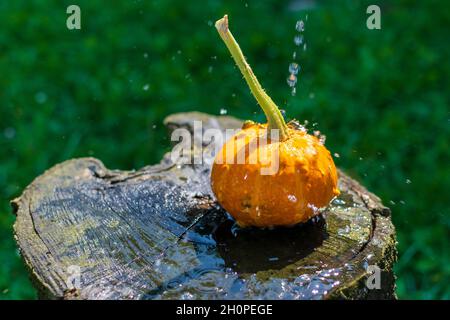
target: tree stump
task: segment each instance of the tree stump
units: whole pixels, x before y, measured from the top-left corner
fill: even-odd
[[[393,264],[396,260],[395,233],[388,208],[384,207],[378,198],[340,171],[339,187],[342,193],[319,217],[296,227],[271,230],[238,229],[232,219],[216,203],[209,184],[211,164],[175,165],[167,153],[159,164],[145,167],[137,171],[108,170],[99,160],[91,158],[74,159],[58,164],[34,180],[12,204],[17,217],[14,227],[15,235],[20,251],[41,298],[61,299],[390,299],[395,298]],[[194,112],[171,115],[164,121],[170,131],[182,127],[189,129],[197,143],[200,139],[193,129],[194,120],[203,120],[203,130],[210,128],[239,128],[242,121],[226,116],[215,116]],[[378,266],[382,285],[379,289],[371,289],[366,284],[374,269],[368,266]],[[204,146],[208,148],[214,147],[214,141]]]

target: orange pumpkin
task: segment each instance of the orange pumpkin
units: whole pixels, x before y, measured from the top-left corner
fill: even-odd
[[[318,209],[327,205],[331,199],[339,194],[337,183],[337,171],[330,153],[317,137],[307,134],[305,130],[300,130],[291,125],[286,125],[284,119],[276,105],[261,87],[228,28],[228,18],[225,16],[216,22],[216,27],[232,55],[256,99],[268,118],[268,124],[245,123],[241,131],[227,141],[216,156],[212,169],[211,178],[212,189],[220,205],[232,215],[240,226],[272,227],[277,226],[290,226],[306,221],[319,213]],[[279,139],[271,139],[272,130],[277,130]],[[270,165],[273,170],[269,170]]]

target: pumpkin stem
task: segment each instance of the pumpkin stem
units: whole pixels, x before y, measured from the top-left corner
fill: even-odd
[[[216,22],[215,26],[220,36],[225,43],[233,58],[244,77],[251,91],[266,115],[268,122],[268,129],[278,129],[281,141],[288,139],[288,132],[286,123],[279,109],[270,97],[264,91],[246,60],[238,44],[231,33],[228,27],[228,17],[226,14],[224,17]]]

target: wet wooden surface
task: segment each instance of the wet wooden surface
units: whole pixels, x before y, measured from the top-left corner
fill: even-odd
[[[167,154],[159,164],[132,171],[108,170],[98,159],[86,158],[69,160],[55,166],[34,180],[12,204],[17,217],[14,227],[17,243],[41,298],[91,299],[334,299],[394,299],[395,279],[392,268],[396,258],[395,231],[390,218],[390,210],[382,205],[379,199],[340,171],[339,183],[342,194],[318,218],[293,228],[271,230],[239,229],[215,201],[209,185],[210,163],[176,166]],[[201,144],[199,133],[193,130],[193,120],[203,120],[203,130],[210,128],[239,128],[242,121],[226,116],[214,116],[193,112],[169,116],[165,121],[170,133],[177,128],[188,128],[195,140]],[[381,288],[371,290],[365,284],[374,264],[381,269]],[[213,143],[202,143],[207,152],[215,148]]]

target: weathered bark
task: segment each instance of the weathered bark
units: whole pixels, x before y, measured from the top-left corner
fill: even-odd
[[[70,160],[55,166],[33,181],[12,204],[17,217],[14,230],[21,253],[42,298],[120,299],[185,298],[214,299],[318,299],[341,298],[347,299],[394,298],[394,276],[392,268],[396,258],[395,231],[390,219],[390,210],[382,205],[378,198],[341,172],[339,182],[342,193],[319,218],[294,228],[270,230],[236,230],[231,219],[215,202],[209,186],[210,164],[176,166],[167,154],[158,165],[148,166],[136,171],[107,170],[99,160],[88,158]],[[193,120],[203,120],[203,128],[238,128],[242,124],[239,120],[224,116],[217,117],[198,113],[184,113],[170,116],[164,121],[170,131],[182,127],[190,129],[196,141],[200,141],[198,133],[194,134]],[[381,268],[381,289],[367,289],[366,282],[369,274],[368,265],[375,265]],[[71,290],[69,280],[79,286]],[[76,276],[77,267],[81,271],[80,278]],[[212,142],[203,147],[214,148]]]

